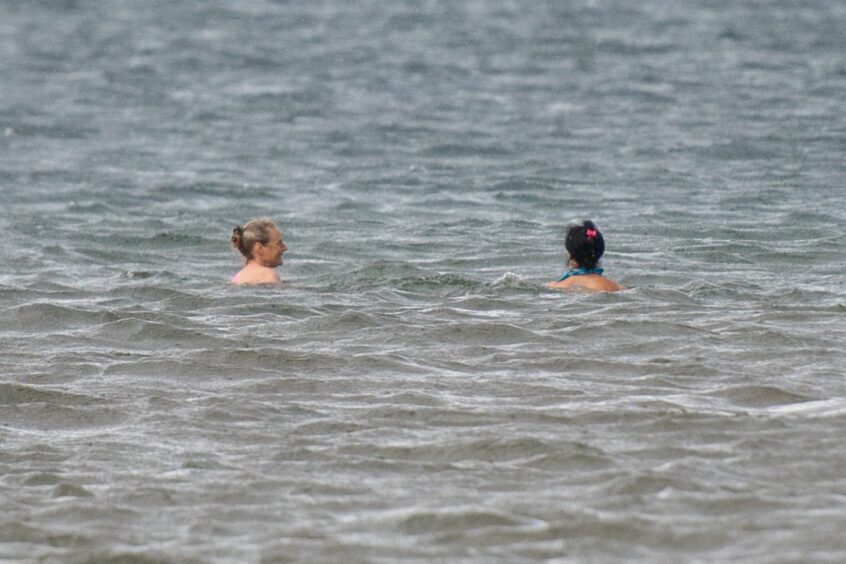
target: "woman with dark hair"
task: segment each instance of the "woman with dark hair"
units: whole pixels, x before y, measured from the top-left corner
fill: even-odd
[[[233,277],[232,282],[238,285],[269,284],[280,284],[280,279],[275,269],[283,263],[282,255],[288,249],[283,241],[281,232],[270,219],[255,219],[242,226],[236,226],[233,230],[230,239],[232,246],[242,254],[246,262],[245,266]]]
[[[548,287],[558,289],[576,288],[592,291],[617,291],[625,289],[621,285],[602,276],[603,269],[599,267],[599,261],[603,254],[605,249],[604,239],[597,227],[591,220],[586,220],[579,224],[573,225],[568,228],[565,240],[565,247],[569,255],[567,264],[568,270],[556,281],[549,283]]]

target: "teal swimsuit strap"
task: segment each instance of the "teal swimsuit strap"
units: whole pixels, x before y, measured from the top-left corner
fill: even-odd
[[[577,269],[571,269],[565,272],[558,280],[559,282],[563,281],[572,276],[587,275],[593,274],[600,275],[604,272],[603,268],[596,267],[592,269],[579,268]]]

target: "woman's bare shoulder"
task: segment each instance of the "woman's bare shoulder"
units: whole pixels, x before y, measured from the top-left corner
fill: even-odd
[[[232,280],[232,284],[241,285],[276,284],[282,283],[277,272],[273,269],[261,266],[252,265],[248,265],[235,275]]]
[[[573,278],[569,278],[562,281],[553,281],[546,284],[547,287],[553,289],[565,289],[571,287],[573,283]]]
[[[602,292],[612,292],[624,290],[626,288],[614,281],[599,275],[585,275],[583,276],[575,276],[559,282],[552,282],[546,285],[554,289],[575,289]]]

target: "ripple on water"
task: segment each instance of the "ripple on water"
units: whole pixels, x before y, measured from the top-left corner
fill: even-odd
[[[193,327],[182,327],[163,322],[143,319],[130,316],[98,326],[91,337],[109,342],[120,343],[123,347],[146,350],[150,347],[160,348],[215,348],[228,345],[227,339],[212,335]],[[187,324],[185,320],[181,320],[183,324]]]
[[[489,321],[484,323],[476,322],[465,322],[451,323],[427,330],[428,340],[433,339],[451,345],[483,345],[487,346],[508,345],[517,345],[523,343],[536,343],[540,342],[559,343],[559,340],[513,324]]]
[[[475,508],[453,508],[436,511],[419,510],[410,515],[398,518],[395,527],[403,533],[415,535],[445,533],[458,530],[465,531],[483,528],[507,528],[518,527],[528,521],[524,518],[497,511],[481,511]]]
[[[224,367],[231,373],[249,374],[253,370],[264,370],[274,372],[280,376],[307,377],[312,374],[337,371],[347,366],[349,361],[344,357],[327,352],[293,350],[280,347],[244,348],[216,348],[194,352],[190,356],[191,361],[215,369],[215,373],[220,373],[220,368]],[[285,385],[286,380],[281,380],[279,385]]]
[[[472,461],[476,461],[489,463],[522,461],[547,454],[555,449],[555,444],[533,437],[513,437],[506,439],[479,439],[443,441],[428,443],[417,441],[395,446],[383,446],[363,443],[343,445],[338,448],[343,454],[352,456],[378,459],[383,462],[391,461],[398,464],[405,464],[421,462],[442,465]]]
[[[77,327],[114,322],[120,318],[116,314],[107,311],[84,309],[71,306],[40,302],[24,304],[7,308],[3,312],[3,319],[15,324],[16,330],[37,332],[52,331],[59,329],[69,329]]]
[[[782,387],[771,385],[750,384],[726,387],[711,393],[711,396],[723,398],[732,406],[745,407],[769,407],[793,405],[812,401],[817,398],[793,392]]]
[[[52,429],[71,430],[90,429],[94,430],[119,426],[127,420],[128,416],[124,410],[105,398],[67,392],[55,389],[19,384],[0,383],[0,404],[4,405],[3,423],[8,426],[20,429],[33,430],[45,430]]]

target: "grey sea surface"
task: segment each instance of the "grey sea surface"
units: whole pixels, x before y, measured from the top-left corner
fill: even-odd
[[[795,562],[846,562],[846,288],[846,3],[819,0],[319,1],[224,0],[188,1],[0,0],[0,561],[25,562]],[[544,287],[564,269],[563,231],[570,220],[591,217],[607,241],[606,274],[630,289],[616,294],[559,293]],[[273,217],[288,243],[280,288],[238,288],[228,283],[241,264],[227,242],[232,227],[256,216]]]

